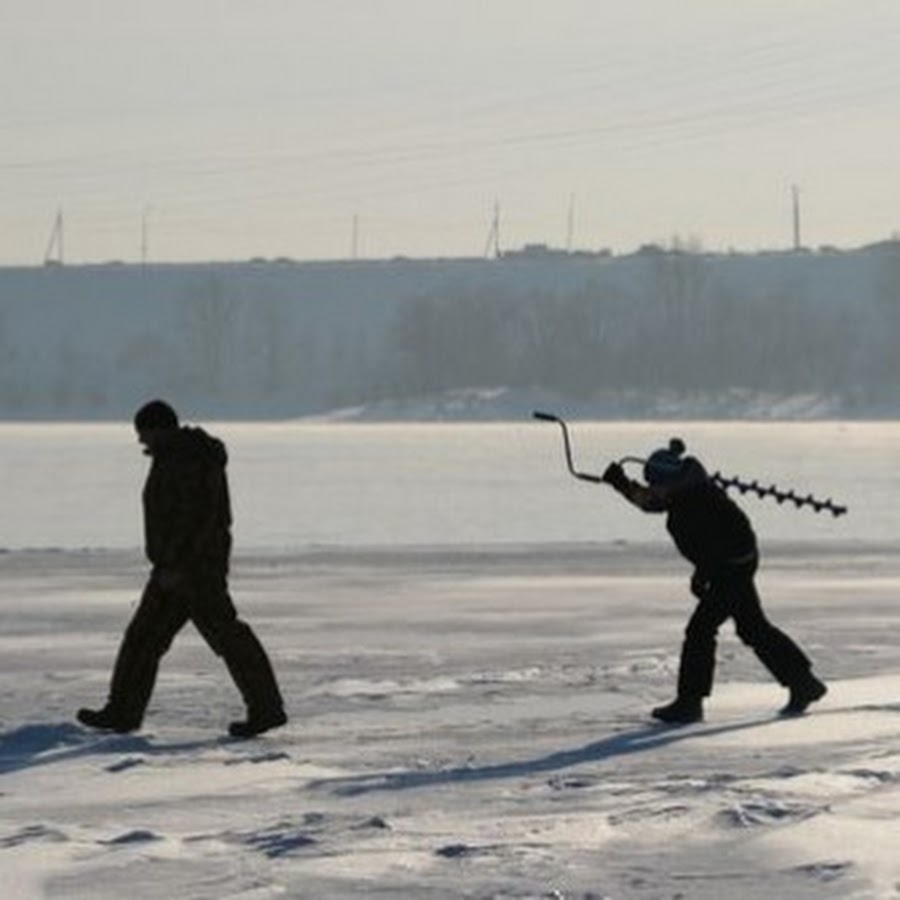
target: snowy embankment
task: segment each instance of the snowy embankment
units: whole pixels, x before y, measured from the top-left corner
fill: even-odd
[[[785,394],[739,389],[688,392],[619,390],[597,393],[592,400],[574,400],[546,390],[494,387],[460,389],[412,397],[405,397],[338,409],[307,418],[312,421],[339,422],[505,422],[526,420],[532,410],[558,410],[573,418],[601,421],[618,419],[680,421],[792,421],[796,422],[852,418],[838,397],[815,393]],[[868,409],[856,415],[877,419],[882,411]]]
[[[221,666],[192,632],[183,634],[167,658],[144,730],[128,737],[91,734],[71,719],[76,706],[101,701],[116,644],[144,573],[134,553],[16,552],[2,554],[3,633],[0,637],[0,852],[5,898],[146,898],[404,897],[415,898],[590,898],[897,897],[900,891],[900,647],[900,560],[882,548],[853,544],[814,547],[781,543],[768,549],[760,584],[770,616],[802,643],[831,688],[807,717],[780,721],[774,714],[785,698],[727,626],[720,641],[718,683],[704,723],[679,729],[656,728],[645,717],[649,706],[671,695],[681,631],[689,609],[683,565],[663,545],[550,545],[338,549],[237,557],[233,586],[238,605],[270,648],[289,700],[291,724],[254,742],[231,742],[221,735],[240,703]]]

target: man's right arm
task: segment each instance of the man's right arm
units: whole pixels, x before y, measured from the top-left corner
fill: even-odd
[[[665,500],[662,495],[653,489],[627,477],[621,465],[614,462],[608,466],[602,477],[603,481],[609,484],[635,506],[647,512],[663,512],[666,508]]]
[[[154,534],[154,553],[151,561],[160,571],[182,572],[190,568],[196,554],[196,541],[209,506],[206,471],[204,466],[179,460],[170,462],[160,469],[155,488],[161,495],[151,527]]]

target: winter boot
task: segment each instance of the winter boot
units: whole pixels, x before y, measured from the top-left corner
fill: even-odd
[[[827,692],[827,686],[810,673],[800,682],[790,687],[790,693],[788,703],[780,710],[779,715],[786,717],[802,715],[807,710],[808,706],[824,697]]]
[[[236,738],[251,738],[259,735],[271,729],[286,725],[287,717],[282,709],[275,709],[264,713],[250,713],[246,720],[232,722],[229,726],[229,735]]]
[[[696,697],[685,697],[679,696],[672,702],[666,705],[654,708],[651,713],[654,718],[665,723],[682,725],[697,722],[703,720],[703,709],[702,698]]]
[[[78,721],[89,727],[102,730],[107,730],[122,734],[128,733],[137,730],[140,726],[140,722],[128,718],[107,706],[98,710],[86,708],[79,709],[76,715]]]
[[[250,627],[238,621],[223,644],[223,658],[230,673],[243,698],[247,711],[246,720],[231,722],[228,733],[233,737],[250,738],[287,723],[287,717],[284,711],[284,703],[269,659],[262,645]]]

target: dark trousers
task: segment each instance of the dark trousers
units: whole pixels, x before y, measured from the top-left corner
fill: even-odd
[[[715,667],[716,641],[719,628],[729,617],[734,620],[738,637],[753,650],[761,662],[781,685],[789,687],[800,684],[810,676],[810,661],[792,639],[768,621],[762,609],[754,581],[756,562],[747,565],[731,567],[715,574],[687,624],[682,650],[678,680],[678,697],[701,698],[711,694]]]
[[[203,573],[184,576],[175,587],[165,587],[152,575],[145,588],[139,604],[123,636],[112,675],[108,705],[122,720],[136,727],[141,723],[155,684],[159,663],[177,634],[189,621],[193,623],[213,651],[222,658],[238,689],[251,716],[283,708],[283,702],[268,656],[252,629],[238,618],[224,575]]]

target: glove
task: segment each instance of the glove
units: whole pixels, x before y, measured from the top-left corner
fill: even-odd
[[[692,576],[690,586],[691,593],[698,599],[703,599],[708,593],[710,586],[710,580],[706,575],[696,569]]]
[[[618,490],[623,490],[628,485],[629,481],[622,467],[619,463],[615,462],[609,465],[602,476],[602,480]]]

